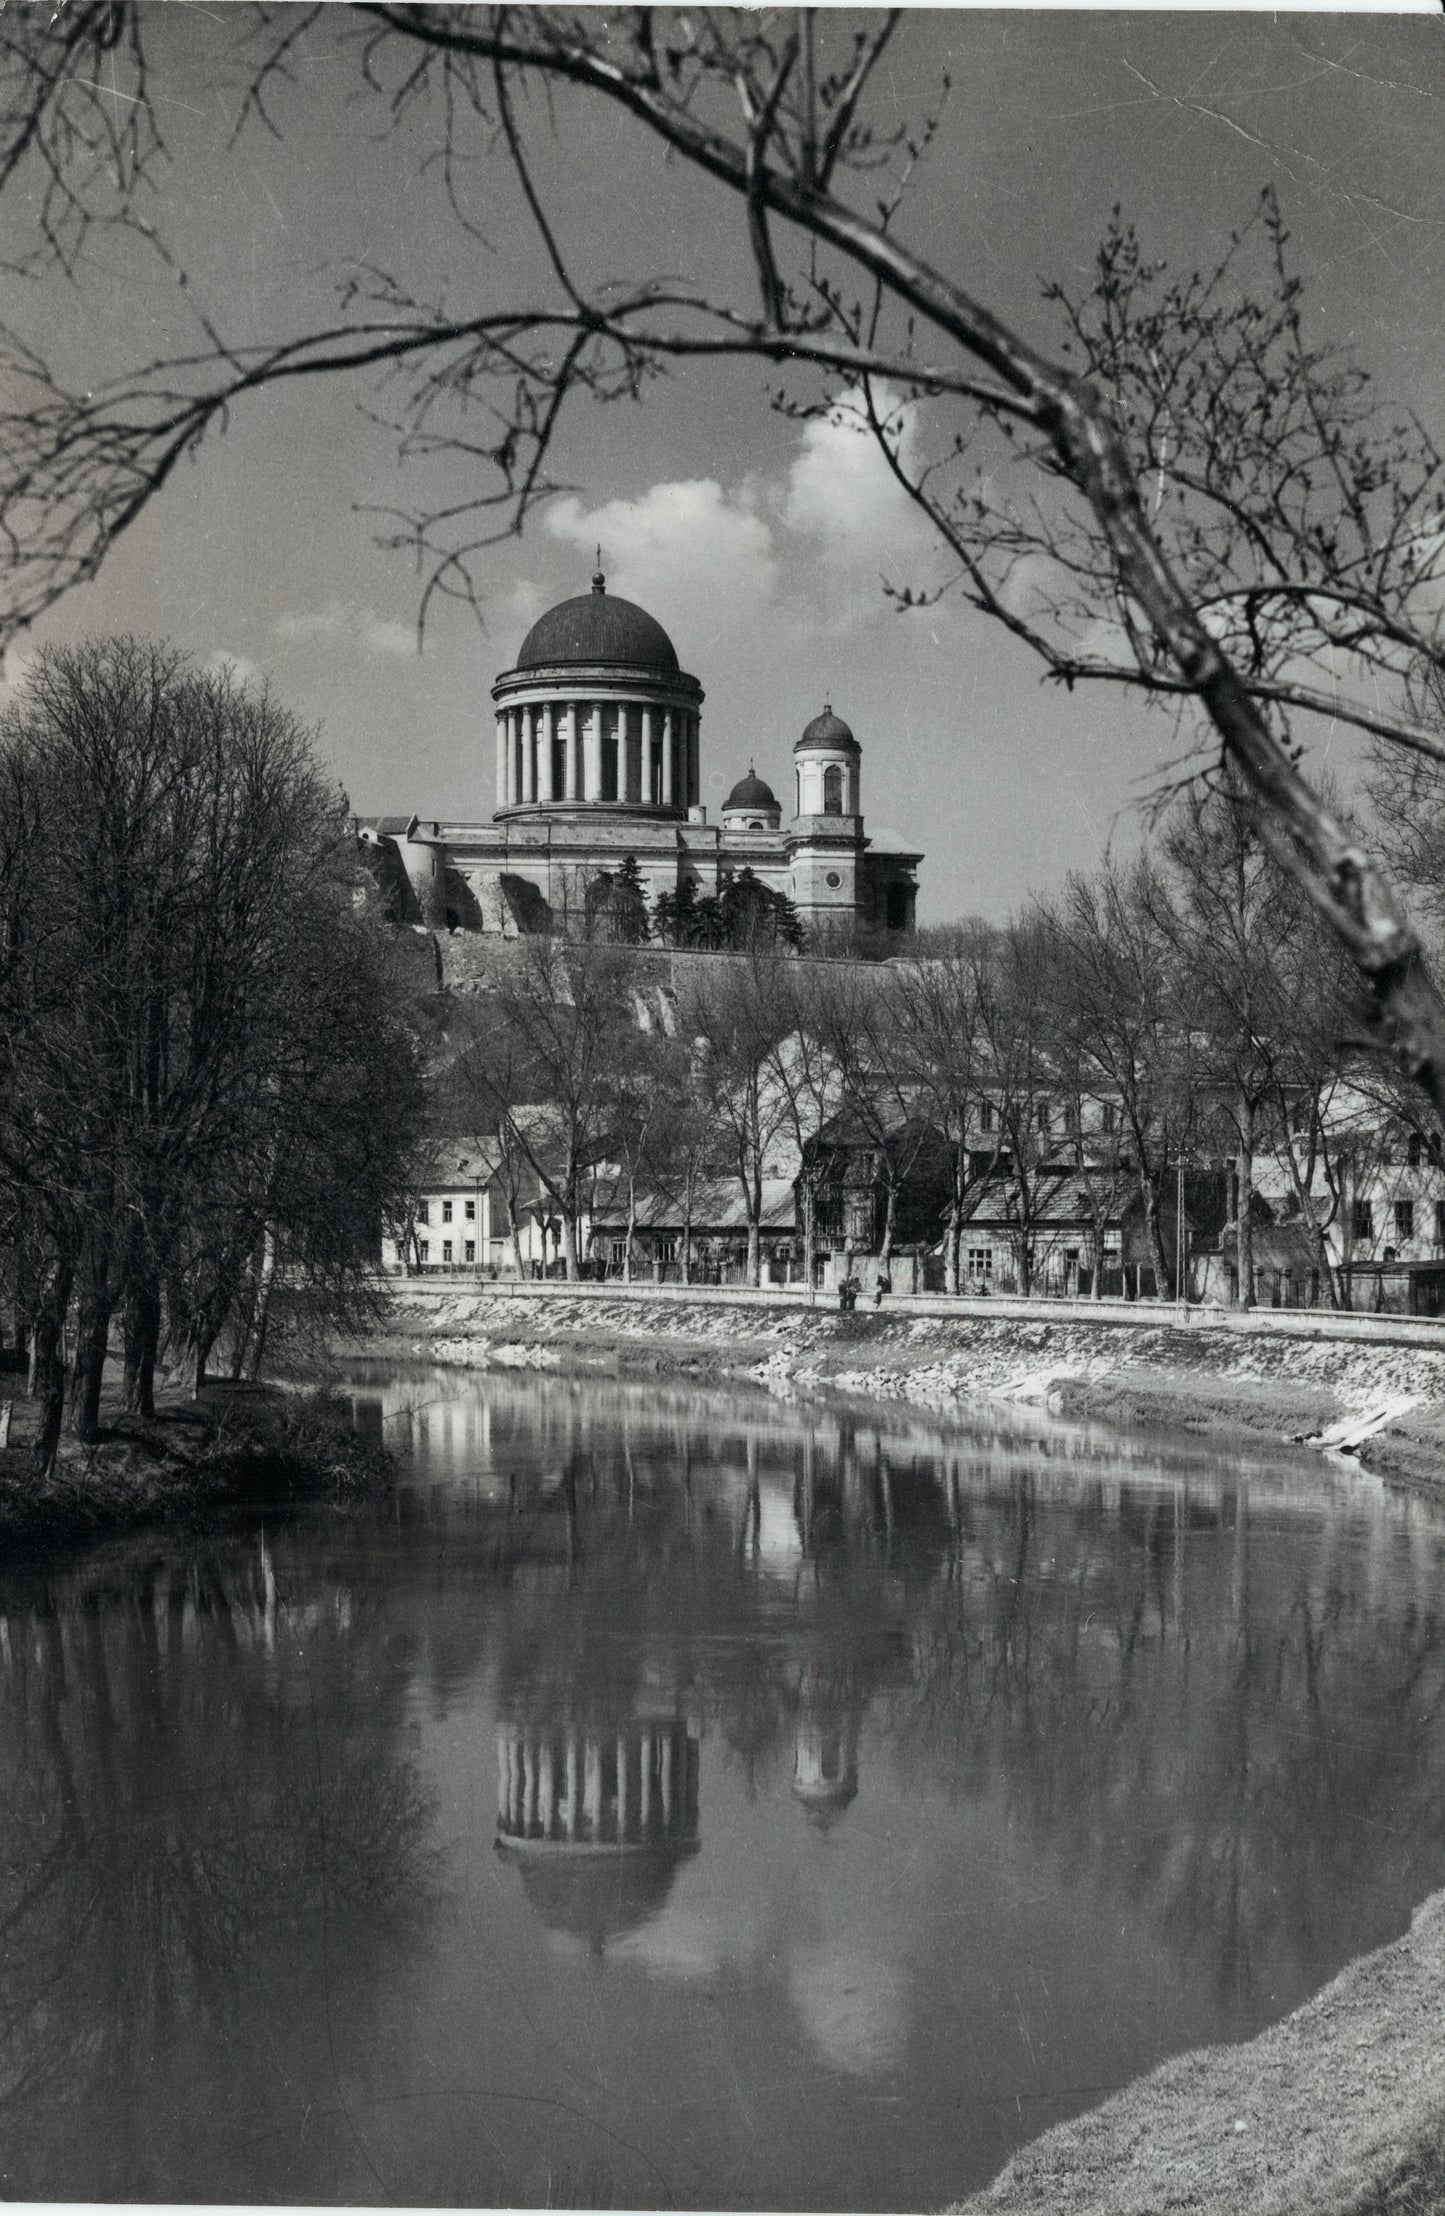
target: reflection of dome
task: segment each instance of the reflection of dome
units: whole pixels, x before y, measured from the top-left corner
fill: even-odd
[[[799,1722],[795,1747],[795,1764],[792,1791],[814,1821],[826,1826],[848,1809],[857,1794],[856,1724],[849,1721],[842,1724],[806,1715]]]
[[[822,714],[810,721],[795,744],[794,753],[816,748],[861,753],[861,749],[849,726],[832,711],[831,704],[826,704]]]
[[[749,774],[738,781],[723,803],[724,809],[729,811],[750,809],[779,810],[780,804],[769,786],[750,769]]]
[[[499,1802],[496,1847],[518,1862],[527,1898],[548,1928],[585,1938],[595,1948],[650,1919],[666,1898],[677,1862],[697,1850],[699,1749],[697,1739],[681,1719],[627,1721],[614,1731],[567,1725],[556,1731],[503,1725],[498,1730]]]
[[[611,664],[675,674],[679,668],[677,654],[665,630],[649,613],[630,601],[606,594],[600,572],[590,593],[565,600],[542,615],[528,633],[517,656],[516,669],[573,664]]]
[[[568,1850],[563,1842],[516,1851],[514,1856],[529,1905],[547,1930],[584,1941],[591,1951],[600,1953],[608,1942],[648,1923],[666,1903],[679,1862],[697,1851],[697,1839],[685,1839],[625,1853],[594,1849]],[[498,1847],[513,1844],[499,1838]]]

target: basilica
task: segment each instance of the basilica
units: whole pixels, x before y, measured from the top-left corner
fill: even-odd
[[[865,834],[861,788],[861,749],[848,724],[827,705],[794,744],[794,813],[784,829],[779,798],[751,769],[731,788],[713,823],[702,801],[701,683],[683,670],[665,629],[644,609],[607,591],[600,571],[588,594],[565,600],[540,617],[496,683],[495,810],[490,822],[424,821],[414,816],[358,819],[357,834],[401,892],[412,918],[432,928],[506,933],[575,929],[591,914],[596,890],[633,859],[650,907],[660,895],[716,896],[744,869],[791,901],[815,943],[910,931],[913,927],[920,856],[891,837]]]

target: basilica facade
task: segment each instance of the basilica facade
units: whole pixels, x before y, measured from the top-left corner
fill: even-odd
[[[495,685],[495,810],[489,822],[358,819],[358,834],[403,892],[412,918],[431,927],[511,933],[575,928],[590,915],[598,886],[611,882],[629,856],[635,863],[650,906],[661,894],[717,895],[742,869],[792,900],[805,928],[822,940],[908,932],[913,928],[920,854],[864,831],[859,741],[830,705],[807,725],[793,747],[793,814],[785,829],[781,802],[751,768],[730,790],[713,822],[702,799],[702,685],[682,669],[668,633],[645,609],[607,592],[600,572],[589,593],[562,602],[540,617]]]

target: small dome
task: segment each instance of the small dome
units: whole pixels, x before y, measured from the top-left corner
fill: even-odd
[[[670,639],[656,619],[634,603],[606,593],[604,580],[599,572],[590,593],[565,600],[542,615],[524,638],[515,666],[520,669],[569,664],[612,664],[676,674],[679,669],[678,657]]]
[[[810,721],[795,744],[794,753],[809,749],[840,749],[845,751],[862,752],[849,726],[833,712],[831,704],[825,704],[822,714]]]
[[[780,804],[768,784],[756,776],[751,766],[748,775],[738,781],[723,803],[724,811],[745,810],[780,810]]]

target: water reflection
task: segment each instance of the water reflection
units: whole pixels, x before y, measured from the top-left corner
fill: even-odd
[[[600,1954],[606,1941],[641,1924],[658,1911],[668,1895],[677,1863],[698,1848],[699,1741],[696,1726],[661,1717],[630,1721],[604,1738],[595,1729],[564,1723],[542,1731],[510,1725],[498,1730],[498,1849],[517,1859],[526,1896],[541,1921],[552,1931],[579,1937]]]
[[[1024,2138],[1170,2051],[1247,2033],[1306,1997],[1352,1954],[1392,1936],[1445,1873],[1445,1525],[1435,1510],[1302,1458],[1226,1457],[1024,1421],[946,1433],[918,1414],[787,1409],[762,1397],[553,1378],[435,1375],[358,1382],[358,1412],[409,1458],[395,1499],[0,1576],[0,1744],[10,1788],[0,1823],[0,2087],[6,2192],[46,2195],[862,2207],[943,2204],[982,2179]]]

